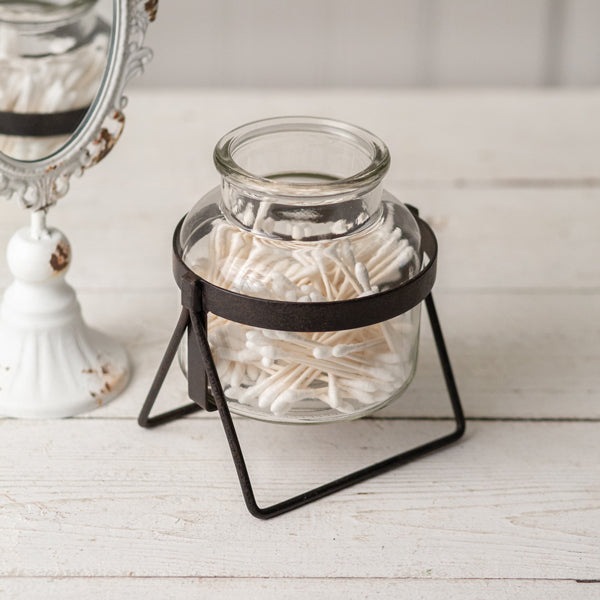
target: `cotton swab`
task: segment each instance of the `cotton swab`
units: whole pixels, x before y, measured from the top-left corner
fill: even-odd
[[[389,321],[353,330],[329,332],[301,333],[253,328],[208,314],[209,342],[218,361],[220,375],[226,395],[231,399],[281,417],[308,401],[319,403],[328,410],[348,414],[382,402],[403,385],[410,370],[405,367],[412,360],[410,351],[418,330],[407,313]],[[198,274],[225,288],[260,297],[297,302],[319,302],[348,299],[376,293],[384,283],[398,279],[402,268],[410,264],[416,269],[419,265],[413,248],[388,216],[379,232],[350,239],[307,244],[301,241],[276,239],[253,235],[224,221],[216,221],[209,235],[208,256],[198,259],[192,267]],[[237,207],[249,226],[256,227],[270,218],[261,203],[255,214],[252,204]],[[290,238],[305,236],[308,225],[289,229]]]

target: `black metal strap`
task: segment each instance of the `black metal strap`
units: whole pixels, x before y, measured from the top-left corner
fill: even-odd
[[[219,287],[198,276],[183,262],[180,235],[183,219],[179,223],[173,236],[173,267],[177,285],[182,289],[184,305],[193,310],[203,310],[232,321],[260,328],[299,332],[316,332],[352,329],[375,324],[402,314],[415,307],[429,295],[435,283],[438,247],[436,237],[428,224],[414,213],[421,233],[421,251],[427,254],[429,261],[415,276],[395,287],[369,296],[342,301],[320,302],[288,302],[252,297]],[[194,297],[185,292],[186,282],[196,281]]]
[[[72,134],[77,128],[89,110],[89,106],[82,108],[66,111],[51,113],[21,113],[5,111],[0,111],[0,135],[31,137],[47,137]]]

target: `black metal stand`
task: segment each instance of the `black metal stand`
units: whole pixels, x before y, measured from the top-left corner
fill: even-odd
[[[176,281],[181,290],[183,308],[178,322],[138,419],[140,427],[153,428],[201,410],[218,410],[237,472],[246,506],[253,516],[263,519],[272,518],[397,467],[450,444],[459,439],[465,431],[465,420],[456,385],[431,292],[435,279],[437,255],[437,242],[431,228],[419,218],[417,209],[409,206],[417,222],[422,238],[421,259],[426,252],[430,260],[413,278],[389,290],[361,298],[335,302],[296,303],[270,300],[241,295],[214,285],[195,274],[183,262],[179,235],[183,219],[176,228],[173,239],[173,264]],[[412,309],[424,300],[425,302],[456,424],[453,432],[274,505],[262,508],[257,504],[243,454],[210,349],[207,336],[207,314],[211,312],[229,320],[260,328],[299,332],[331,331],[351,329],[379,323]],[[150,414],[183,336],[188,331],[188,393],[192,403],[153,417]],[[206,232],[199,231],[198,237]]]
[[[153,417],[149,416],[185,332],[190,327],[199,344],[200,351],[213,398],[220,416],[230,448],[246,505],[250,513],[257,518],[268,519],[300,507],[338,491],[400,466],[454,442],[462,436],[465,430],[465,420],[459,396],[432,296],[428,294],[425,302],[454,416],[456,427],[452,433],[406,451],[279,503],[263,508],[257,504],[243,454],[233,422],[214,364],[207,340],[205,329],[198,314],[183,308],[181,314],[138,420],[141,427],[152,428],[175,420],[203,409],[201,405],[194,402]]]

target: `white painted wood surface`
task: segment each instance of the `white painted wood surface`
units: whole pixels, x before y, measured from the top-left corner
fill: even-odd
[[[250,578],[140,578],[131,576],[112,578],[14,578],[0,579],[0,592],[10,599],[25,593],[28,600],[44,600],[50,597],[65,600],[79,600],[86,597],[114,600],[143,597],[148,600],[157,600],[189,598],[212,600],[218,598],[259,598],[263,600],[279,600],[283,598],[325,598],[333,600],[346,600],[350,598],[409,598],[417,600],[463,600],[467,598],[524,598],[531,600],[597,600],[597,586],[569,581],[491,580],[484,581],[444,579],[438,580],[357,578],[348,579]]]
[[[156,52],[155,60],[137,85],[146,86],[359,86],[484,86],[597,85],[600,81],[600,59],[598,30],[600,3],[596,0],[289,0],[254,0],[250,2],[231,0],[166,0],[160,3],[158,19],[149,32],[149,42]]]
[[[0,421],[0,597],[12,599],[59,598],[188,597],[269,598],[276,597],[545,598],[596,599],[600,594],[600,272],[596,259],[600,251],[600,174],[598,169],[600,92],[545,93],[217,92],[137,92],[132,94],[126,135],[104,164],[73,184],[72,193],[49,217],[69,235],[75,253],[69,279],[77,287],[87,320],[123,341],[134,360],[134,379],[121,399],[88,415],[64,421]],[[217,183],[210,156],[215,140],[230,127],[252,118],[284,113],[327,114],[364,124],[390,142],[393,159],[388,188],[420,208],[439,233],[441,252],[436,299],[469,422],[466,439],[458,445],[271,522],[258,522],[246,513],[219,421],[213,416],[196,416],[149,432],[134,422],[177,315],[177,293],[169,270],[172,227],[199,195]],[[275,500],[344,473],[449,428],[447,404],[426,320],[417,379],[405,397],[372,419],[343,425],[303,428],[238,421],[260,501]],[[28,216],[11,205],[0,205],[0,246]],[[161,408],[185,401],[185,382],[175,366],[161,398]],[[8,284],[8,271],[0,262],[0,288]]]

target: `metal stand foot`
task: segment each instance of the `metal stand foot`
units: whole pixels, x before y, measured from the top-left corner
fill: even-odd
[[[252,515],[261,519],[268,519],[295,509],[360,482],[400,466],[454,442],[462,436],[465,430],[465,419],[451,366],[432,296],[424,298],[454,416],[456,426],[453,432],[364,468],[345,476],[276,504],[262,508],[257,504],[242,451],[233,422],[212,357],[206,335],[205,315],[183,308],[180,318],[168,346],[138,420],[140,426],[150,428],[172,421],[207,407],[209,400],[206,394],[206,388],[194,396],[198,401],[153,417],[149,416],[185,331],[191,328],[198,356],[204,366],[213,401],[219,413],[237,472],[246,506]]]

